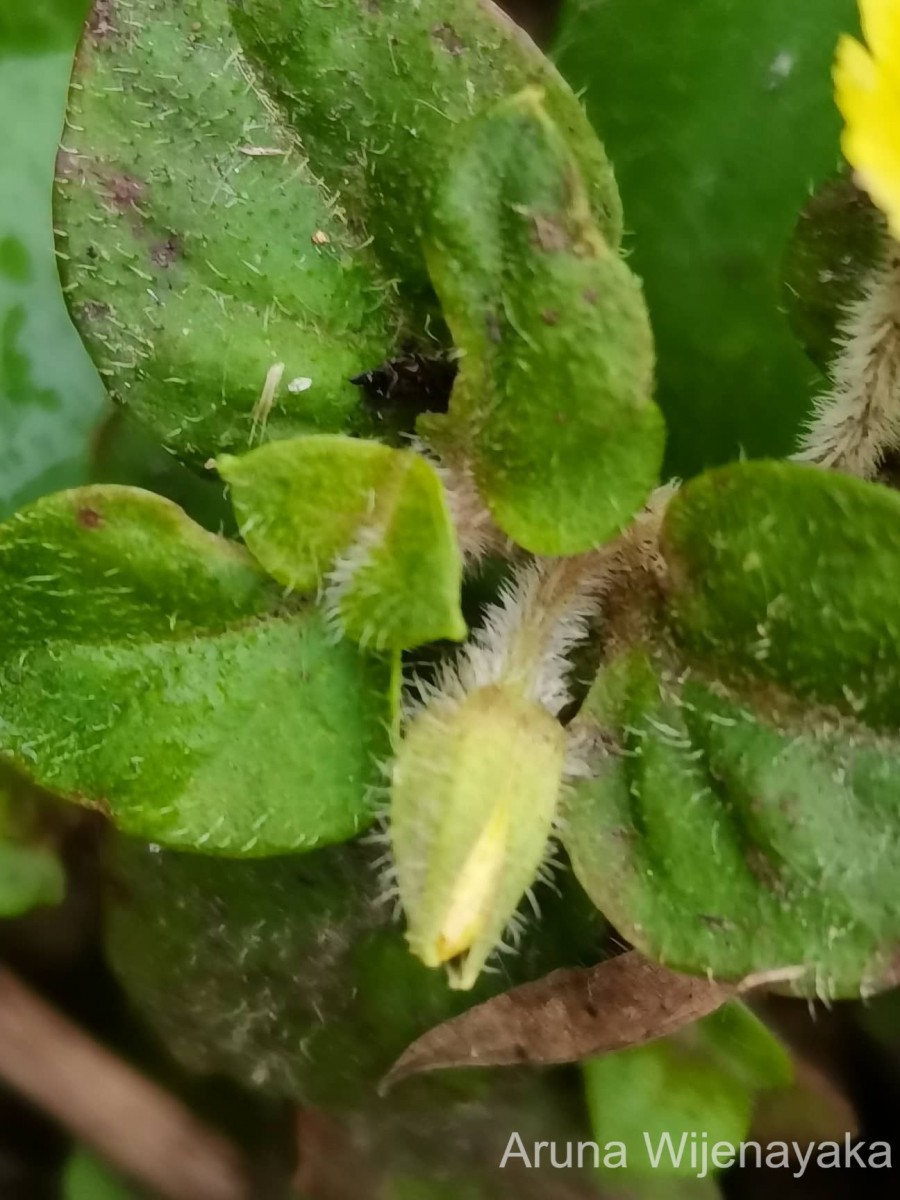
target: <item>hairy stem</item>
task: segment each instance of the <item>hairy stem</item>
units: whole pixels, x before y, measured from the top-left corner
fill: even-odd
[[[831,386],[817,402],[813,417],[803,436],[797,459],[867,479],[875,476],[887,452],[900,446],[900,245],[891,240],[882,261],[866,281],[862,296],[848,307],[841,322],[837,356],[831,372]]]

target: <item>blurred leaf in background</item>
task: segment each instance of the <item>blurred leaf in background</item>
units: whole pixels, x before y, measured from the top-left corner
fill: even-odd
[[[71,51],[78,30],[83,22],[90,0],[30,0],[27,4],[10,4],[0,14],[0,59],[17,55],[43,55],[56,50]]]
[[[68,317],[57,276],[52,233],[51,192],[56,150],[62,125],[72,52],[87,5],[85,0],[36,0],[27,6],[5,6],[0,16],[0,249],[0,518],[34,496],[83,481],[87,472],[90,432],[104,408],[102,384]]]
[[[71,1157],[64,1173],[62,1200],[138,1200],[143,1195],[130,1187],[99,1160],[86,1150],[80,1148]]]
[[[62,901],[65,891],[65,877],[62,865],[50,846],[41,844],[41,839],[34,825],[33,815],[22,800],[21,788],[4,775],[0,777],[0,919],[16,917],[39,905],[55,905]]]
[[[691,1141],[703,1132],[711,1146],[720,1141],[730,1146],[743,1142],[750,1128],[755,1094],[763,1089],[788,1087],[792,1077],[791,1060],[779,1041],[745,1006],[735,1001],[673,1037],[587,1061],[583,1066],[587,1101],[595,1139],[601,1144],[619,1140],[626,1146],[628,1175],[697,1175],[701,1159],[691,1160]]]
[[[839,119],[832,100],[830,66],[838,34],[857,29],[856,0],[691,0],[566,0],[555,54],[570,84],[583,90],[589,115],[606,145],[621,188],[633,268],[644,282],[658,349],[659,400],[669,424],[668,472],[687,476],[746,452],[750,457],[790,454],[817,379],[780,310],[781,256],[808,194],[838,167]]]

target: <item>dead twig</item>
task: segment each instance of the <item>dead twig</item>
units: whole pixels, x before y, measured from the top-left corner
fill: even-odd
[[[5,968],[0,967],[0,1079],[56,1120],[72,1134],[129,1177],[168,1200],[251,1200],[249,1181],[236,1151],[226,1140],[199,1122],[178,1100],[136,1072],[54,1010]]]

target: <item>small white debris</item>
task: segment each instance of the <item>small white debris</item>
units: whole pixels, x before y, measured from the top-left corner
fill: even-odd
[[[313,382],[311,378],[305,377],[296,377],[289,382],[287,386],[287,391],[293,394],[298,394],[306,391],[310,389]]]
[[[769,72],[771,80],[779,82],[788,78],[794,69],[796,62],[795,55],[787,51],[781,51],[774,59],[770,65]]]

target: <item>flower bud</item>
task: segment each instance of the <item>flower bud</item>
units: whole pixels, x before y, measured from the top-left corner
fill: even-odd
[[[391,835],[400,898],[407,917],[407,939],[413,952],[428,966],[447,966],[451,987],[468,990],[473,985],[486,961],[497,947],[522,898],[539,872],[555,817],[565,757],[565,736],[561,725],[543,707],[509,684],[498,683],[480,687],[459,698],[438,697],[419,711],[408,726],[394,765],[391,807]]]

